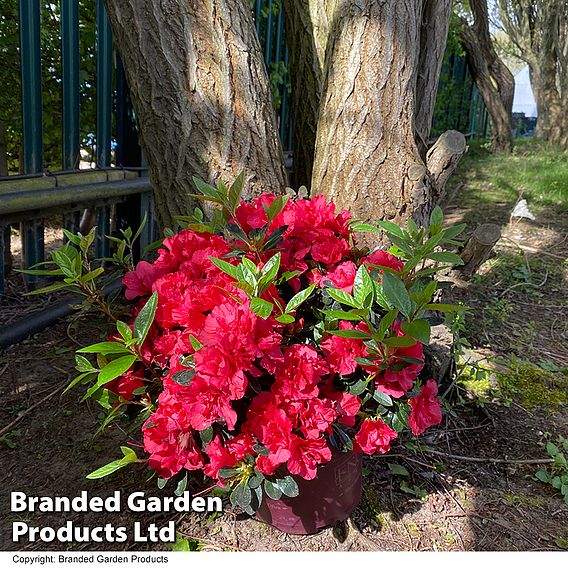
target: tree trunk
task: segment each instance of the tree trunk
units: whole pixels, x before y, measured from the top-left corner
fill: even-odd
[[[174,226],[173,216],[187,213],[193,204],[189,195],[196,192],[191,177],[195,175],[211,182],[222,179],[232,182],[244,168],[248,179],[247,188],[249,196],[267,190],[280,193],[286,185],[284,162],[273,110],[268,79],[255,30],[248,0],[163,0],[159,3],[148,0],[105,0],[116,44],[122,58],[140,130],[142,147],[149,165],[150,175],[154,188],[158,219],[162,226]]]
[[[489,113],[492,130],[492,151],[510,153],[513,147],[512,126],[512,110],[514,91],[514,77],[497,55],[489,32],[489,22],[487,0],[469,0],[474,19],[472,26],[462,17],[463,28],[461,32],[461,39],[474,80]]]
[[[289,47],[289,61],[292,86],[292,96],[291,109],[294,125],[293,180],[294,187],[304,185],[309,189],[311,185],[315,147],[318,115],[323,85],[323,73],[330,28],[335,8],[339,0],[284,0],[283,5],[285,17],[286,35]]]
[[[335,11],[327,53],[323,92],[318,121],[312,188],[314,192],[323,193],[332,198],[340,208],[349,208],[356,218],[367,221],[385,219],[403,222],[411,216],[422,225],[426,223],[433,200],[432,181],[416,138],[426,139],[426,125],[430,124],[433,105],[429,103],[437,87],[440,65],[437,57],[423,55],[428,48],[437,54],[443,54],[448,24],[428,25],[428,18],[441,13],[449,20],[451,2],[445,0],[438,2],[440,10],[435,10],[432,3],[419,0],[404,2],[393,0],[381,1],[359,0],[341,2]],[[421,134],[417,137],[415,127],[419,113],[425,114],[421,119]],[[426,34],[425,30],[437,30],[436,34]]]
[[[429,144],[429,140],[439,80],[446,44],[452,7],[452,1],[425,0],[420,37],[420,47],[416,89],[417,97],[415,108],[415,121],[416,139],[421,156],[424,160]]]
[[[518,51],[518,55],[529,65],[531,80],[531,84],[537,105],[538,115],[536,137],[568,149],[568,2],[564,0],[525,0],[511,3],[507,0],[498,0],[499,14],[505,29]]]

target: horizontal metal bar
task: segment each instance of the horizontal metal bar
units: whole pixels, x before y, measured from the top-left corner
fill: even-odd
[[[11,214],[77,204],[102,199],[115,198],[152,191],[152,187],[148,178],[135,178],[135,179],[89,184],[85,185],[23,191],[18,191],[2,194],[0,201],[0,221],[2,216]]]
[[[103,168],[102,167],[83,169],[55,170],[56,171],[45,170],[42,172],[4,176],[0,176],[0,184],[5,181],[16,181],[22,179],[29,179],[43,177],[47,178],[60,175],[73,174],[85,174],[95,172],[122,171],[127,172],[131,171],[138,172],[148,172],[148,166],[138,166],[120,167],[110,166]]]

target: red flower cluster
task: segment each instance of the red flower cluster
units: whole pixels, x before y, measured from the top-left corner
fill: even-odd
[[[236,266],[241,260],[228,254],[243,243],[208,233],[185,230],[165,240],[155,263],[142,262],[124,278],[127,299],[138,298],[140,308],[152,292],[159,294],[155,320],[140,356],[163,377],[157,409],[143,426],[145,450],[150,454],[149,464],[165,479],[182,470],[203,470],[206,475],[219,479],[220,468],[231,467],[252,456],[257,470],[268,476],[284,471],[309,479],[316,477],[318,465],[331,460],[330,436],[334,427],[342,428],[352,437],[354,449],[369,454],[386,452],[398,433],[382,421],[361,413],[362,399],[337,384],[340,377],[370,376],[374,388],[400,401],[414,389],[422,364],[394,365],[408,358],[423,360],[422,344],[415,342],[411,347],[391,347],[383,356],[363,366],[356,360],[369,356],[364,340],[325,334],[321,340],[306,341],[309,324],[299,317],[292,326],[275,320],[276,312],[265,320],[252,311],[249,297],[231,276],[220,270],[209,258],[221,258]],[[267,235],[280,228],[283,238],[277,248],[256,254],[247,251],[246,256],[260,267],[278,251],[281,256],[279,275],[293,270],[296,274],[285,283],[268,287],[261,298],[281,306],[308,283],[352,292],[358,265],[364,264],[380,278],[384,268],[400,272],[404,263],[381,249],[361,259],[353,254],[353,236],[349,227],[350,213],[343,211],[336,215],[335,206],[320,195],[311,200],[290,200],[268,226]],[[435,382],[430,380],[417,397],[410,398],[412,431],[416,434],[441,420]],[[245,234],[268,225],[267,211],[276,196],[266,194],[249,203],[240,204],[233,220]],[[117,380],[111,387],[127,399],[142,384],[137,370]],[[365,325],[341,321],[340,330],[368,330]],[[396,321],[391,330],[397,336],[405,335]]]

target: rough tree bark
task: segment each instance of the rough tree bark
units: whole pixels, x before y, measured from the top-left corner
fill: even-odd
[[[121,54],[141,133],[141,144],[149,164],[150,176],[155,190],[158,220],[162,225],[173,226],[172,216],[187,213],[193,203],[189,195],[196,192],[191,179],[194,174],[212,182],[220,178],[231,182],[244,168],[248,175],[250,193],[255,194],[267,190],[278,192],[284,190],[286,179],[282,151],[275,122],[268,79],[257,38],[248,1],[239,0],[105,0],[116,44]]]
[[[489,21],[487,0],[470,0],[469,4],[473,17],[473,23],[469,23],[463,16],[461,20],[463,26],[460,35],[462,44],[467,56],[468,62],[476,84],[490,116],[492,131],[492,149],[496,152],[511,152],[513,147],[512,124],[512,111],[514,91],[514,76],[498,56],[494,48],[489,29]]]
[[[537,138],[551,142],[568,149],[568,0],[498,0],[500,18],[507,33],[518,50],[518,54],[529,66],[532,87],[537,105],[538,117],[536,134]]]
[[[323,84],[323,73],[325,65],[326,51],[332,19],[338,0],[284,0],[285,29],[289,47],[289,55],[290,75],[292,83],[292,95],[291,108],[294,124],[293,180],[295,186],[305,185],[309,189],[311,185],[318,116]]]
[[[436,192],[431,174],[425,164],[425,141],[430,128],[433,105],[446,40],[451,7],[451,0],[382,1],[359,0],[339,2],[334,13],[327,50],[323,92],[318,119],[312,190],[332,197],[340,208],[349,208],[357,218],[364,220],[388,219],[403,223],[410,215],[420,224],[426,224]]]

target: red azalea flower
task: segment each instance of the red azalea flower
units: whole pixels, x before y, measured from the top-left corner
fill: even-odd
[[[379,249],[375,251],[363,259],[362,262],[364,264],[370,264],[387,267],[392,269],[398,272],[402,271],[404,267],[404,263],[390,253],[384,250]]]
[[[164,405],[157,410],[143,425],[144,443],[144,450],[150,454],[149,464],[152,469],[156,470],[159,476],[165,479],[173,476],[182,469],[197,470],[203,467],[203,457],[194,439],[192,428],[184,427],[175,419],[177,413],[175,408]]]
[[[397,433],[380,419],[374,420],[367,419],[362,422],[361,426],[354,439],[354,448],[367,454],[371,455],[375,453],[384,454],[390,450],[390,442],[397,437]]]
[[[354,359],[366,357],[367,351],[365,345],[361,339],[339,337],[333,335],[321,342],[321,348],[331,369],[341,375],[347,375],[355,372],[358,367],[358,363]],[[341,321],[339,325],[339,329],[346,330],[360,329],[362,327],[359,323],[357,327],[346,321]]]
[[[290,447],[290,456],[287,466],[290,473],[298,475],[303,478],[309,480],[316,477],[318,465],[330,461],[331,457],[331,451],[327,445],[324,438],[305,440],[297,436],[293,436]]]
[[[129,370],[122,375],[105,385],[105,388],[129,401],[132,400],[134,391],[144,386],[145,384],[143,380],[144,376],[143,369],[139,369],[135,371]]]
[[[123,278],[123,283],[126,287],[125,292],[125,296],[127,300],[131,300],[139,296],[146,296],[152,294],[152,286],[157,279],[168,272],[167,268],[153,265],[145,261],[139,261],[134,271],[127,272]]]
[[[413,433],[417,436],[421,434],[429,427],[440,423],[442,419],[441,407],[438,397],[437,399],[438,387],[436,381],[430,378],[422,388],[419,395],[409,400],[411,411],[409,419],[409,425]]]

